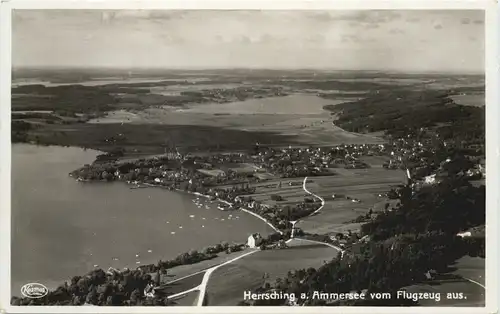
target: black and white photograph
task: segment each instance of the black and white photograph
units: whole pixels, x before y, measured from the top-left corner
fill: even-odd
[[[10,308],[50,306],[155,307],[271,306],[342,307],[486,307],[486,184],[485,9],[332,9],[316,10],[190,9],[11,9],[10,154],[10,283]]]

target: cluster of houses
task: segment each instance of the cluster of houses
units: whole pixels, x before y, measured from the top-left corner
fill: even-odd
[[[330,175],[334,173],[329,170],[333,168],[343,167],[349,169],[358,169],[367,168],[368,164],[360,160],[358,157],[365,156],[381,155],[384,150],[384,145],[371,145],[367,144],[355,145],[347,145],[343,144],[330,148],[294,148],[290,147],[279,150],[260,147],[258,153],[253,156],[254,162],[259,165],[261,169],[265,169],[273,173],[281,175],[283,177],[293,177],[323,175]]]

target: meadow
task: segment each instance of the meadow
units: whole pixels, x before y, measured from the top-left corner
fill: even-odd
[[[306,269],[310,267],[317,268],[337,255],[337,251],[325,245],[311,243],[299,240],[294,240],[288,244],[288,248],[277,250],[261,251],[222,267],[218,269],[211,275],[207,288],[207,297],[208,305],[213,306],[226,306],[237,305],[243,298],[243,291],[251,291],[261,286],[267,282],[273,283],[276,278],[285,277],[289,270]]]

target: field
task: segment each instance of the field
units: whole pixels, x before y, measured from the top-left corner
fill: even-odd
[[[172,299],[172,300],[175,304],[173,305],[178,306],[196,306],[198,299],[199,295],[199,291],[193,291]]]
[[[181,280],[166,284],[163,289],[168,293],[171,294],[176,294],[197,287],[201,282],[203,278],[204,274],[204,272],[199,272],[201,273],[196,273]]]
[[[224,175],[224,171],[219,169],[198,169],[198,171],[209,176],[217,176]]]
[[[163,283],[166,283],[178,280],[178,284],[179,283],[187,285],[185,290],[192,288],[193,287],[188,287],[191,279],[185,282],[183,278],[197,273],[201,273],[210,268],[223,263],[227,261],[237,257],[248,252],[248,250],[244,250],[242,251],[228,254],[224,253],[220,253],[217,257],[210,260],[201,261],[201,262],[189,265],[185,265],[177,266],[173,268],[167,270],[167,274],[166,278],[162,278]]]
[[[379,194],[386,192],[393,186],[404,183],[406,178],[403,171],[393,170],[388,170],[374,167],[367,169],[335,169],[340,175],[324,177],[315,177],[313,182],[307,184],[308,190],[325,199],[325,205],[321,211],[316,215],[299,222],[296,226],[310,233],[326,234],[330,233],[343,232],[349,229],[353,231],[357,230],[360,225],[346,223],[362,214],[367,213],[371,207],[374,212],[382,210],[388,201],[385,197],[379,197]],[[351,201],[337,196],[333,199],[332,194],[348,196],[360,200],[359,204]]]
[[[181,150],[188,150],[192,152],[200,151],[204,152],[212,150],[247,150],[251,144],[256,142],[274,144],[282,143],[295,144],[296,140],[293,136],[264,132],[254,132],[231,130],[218,127],[183,125],[131,124],[118,124],[75,124],[69,125],[55,124],[47,125],[43,130],[35,129],[32,134],[41,142],[51,144],[85,147],[103,151],[110,151],[117,147],[125,148],[128,154],[141,153],[145,155],[151,155],[164,153],[164,147],[173,143]]]
[[[485,260],[481,258],[477,257],[464,256],[458,260],[451,266],[452,271],[447,274],[438,274],[435,279],[429,282],[411,286],[405,289],[410,292],[435,292],[441,294],[441,301],[437,302],[430,300],[423,300],[419,301],[419,305],[430,306],[455,306],[460,307],[485,306],[485,288],[480,286],[485,284]],[[447,298],[452,293],[456,294],[463,293],[463,298],[459,299]]]
[[[452,273],[465,278],[471,279],[485,285],[485,259],[478,257],[474,257],[466,256],[456,261],[456,263],[451,266],[457,269]]]
[[[402,106],[418,103],[423,89],[442,91],[458,104],[484,107],[484,78],[472,77],[457,78],[433,76],[348,73],[308,73],[299,72],[233,71],[229,73],[193,73],[149,74],[125,79],[119,74],[110,74],[93,77],[89,74],[71,79],[71,73],[51,74],[45,80],[31,81],[41,85],[13,84],[12,110],[17,111],[16,120],[32,122],[35,127],[28,130],[28,142],[86,147],[106,151],[124,147],[127,158],[162,154],[167,146],[175,145],[181,152],[204,153],[215,151],[242,151],[250,149],[256,142],[273,147],[298,146],[332,146],[338,144],[382,143],[382,129],[365,127],[374,118],[369,115],[355,127],[349,127],[350,121],[336,121],[338,112],[330,112],[326,108],[372,107],[372,102],[347,104],[384,92],[376,110],[392,112],[402,110],[398,92],[413,90]],[[326,201],[319,214],[301,220],[296,226],[308,233],[327,234],[358,230],[362,224],[351,221],[371,209],[375,212],[383,210],[386,204],[394,205],[381,195],[394,186],[406,182],[404,171],[383,169],[384,157],[362,157],[371,167],[367,169],[332,168],[335,175],[310,178],[306,188]],[[208,305],[235,305],[243,299],[243,291],[250,291],[287,274],[288,271],[311,267],[317,268],[337,255],[337,251],[327,246],[294,239],[287,249],[260,251],[218,269],[211,275],[207,289]],[[408,291],[422,292],[434,291],[443,293],[441,302],[421,301],[422,305],[446,305],[467,306],[484,304],[484,288],[459,276],[484,284],[484,260],[476,258],[463,258],[453,265],[456,269],[450,274],[433,282],[408,287]],[[293,205],[302,202],[307,195],[302,186],[303,178],[281,179],[265,172],[256,174],[270,181],[254,184],[256,191],[252,198],[267,204]],[[247,252],[240,252],[220,255],[212,260],[173,268],[162,278],[166,292],[174,294],[199,286],[207,269]],[[205,174],[216,175],[230,168],[242,172],[254,173],[254,164],[224,165],[215,170],[199,170]],[[173,300],[179,305],[194,305],[199,292],[192,292]],[[465,292],[466,300],[446,300],[447,292]],[[278,194],[284,199],[278,202],[271,200],[272,194]],[[351,121],[358,118],[356,109],[352,109]],[[33,112],[46,113],[42,118]],[[381,118],[378,124],[384,124],[387,119]],[[19,115],[23,111],[33,116]],[[409,121],[415,118],[409,113]]]
[[[211,276],[207,288],[207,297],[208,305],[217,306],[226,306],[237,305],[238,302],[243,300],[243,292],[252,290],[261,286],[267,281],[272,282],[277,278],[286,276],[287,271],[312,267],[316,268],[322,265],[325,261],[329,261],[337,255],[337,251],[325,245],[317,244],[312,244],[308,242],[299,240],[293,240],[290,244],[289,248],[278,250],[261,251],[218,269]],[[267,272],[268,277],[264,278]]]
[[[272,194],[277,194],[283,197],[283,201],[278,202],[280,205],[284,205],[288,204],[292,205],[303,201],[305,193],[302,188],[302,184],[303,178],[299,178],[281,179],[275,178],[277,179],[269,180],[264,183],[252,184],[256,189],[255,193],[250,196],[258,201],[262,202],[266,204],[274,205],[276,202],[270,199]],[[295,185],[291,186],[287,183],[294,182]],[[281,188],[279,186],[279,182],[283,182]]]
[[[400,170],[388,170],[383,168],[384,157],[369,156],[362,159],[371,166],[367,169],[355,169],[333,168],[332,172],[336,175],[328,176],[310,177],[306,186],[309,191],[325,199],[325,205],[318,214],[301,220],[296,226],[309,233],[325,234],[343,232],[349,230],[354,231],[360,228],[360,223],[347,223],[360,215],[368,212],[371,207],[374,212],[383,210],[386,203],[394,203],[378,195],[388,192],[391,186],[395,186],[406,182],[406,174]],[[255,184],[256,192],[250,196],[256,200],[268,204],[292,205],[302,202],[306,196],[311,197],[302,189],[303,178],[277,179]],[[273,193],[282,196],[283,200],[278,202],[271,200]],[[349,199],[345,199],[345,195],[361,201],[356,203]],[[281,188],[278,186],[281,181]],[[290,181],[294,185],[289,185]],[[336,195],[335,200],[332,195]]]
[[[189,106],[189,109],[183,110],[187,112],[200,113],[214,113],[237,114],[298,114],[302,115],[319,114],[324,113],[323,107],[329,105],[343,102],[324,99],[316,96],[298,94],[281,97],[273,97],[261,99],[253,99],[240,102],[235,102],[224,104],[206,104],[202,106]]]
[[[319,73],[307,71],[210,71],[196,72],[176,71],[167,73],[151,71],[132,73],[102,73],[96,70],[82,72],[33,70],[14,74],[12,109],[16,111],[54,111],[54,115],[66,118],[55,121],[31,120],[37,127],[27,130],[20,129],[21,134],[16,134],[15,141],[25,141],[38,143],[80,146],[106,151],[119,147],[125,148],[127,155],[162,153],[166,141],[189,150],[241,150],[256,142],[272,146],[305,145],[318,145],[325,146],[343,143],[381,143],[381,138],[372,135],[348,132],[332,124],[334,117],[324,107],[355,101],[376,90],[391,92],[403,88],[419,89],[423,86],[436,89],[455,88],[458,95],[467,92],[467,96],[457,96],[457,102],[473,105],[481,103],[482,96],[469,95],[470,91],[481,94],[482,77],[452,77],[429,75],[376,74],[359,72],[347,73]],[[75,115],[81,120],[90,123],[76,123]],[[125,138],[116,140],[123,133]]]
[[[333,125],[333,118],[328,111],[324,110],[324,106],[344,102],[342,101],[328,100],[312,95],[305,95],[295,94],[290,96],[256,99],[220,104],[201,104],[189,105],[189,109],[181,109],[169,106],[163,106],[156,108],[150,108],[132,113],[121,110],[109,112],[106,116],[92,120],[91,123],[149,124],[164,125],[222,127],[229,129],[247,132],[262,132],[292,137],[295,143],[306,145],[329,145],[343,143],[379,143],[383,141],[378,137],[347,132]],[[284,146],[290,142],[283,142]]]
[[[454,95],[449,98],[451,98],[458,104],[469,106],[474,106],[481,107],[485,106],[485,95],[481,93],[477,94],[470,94],[458,95]]]

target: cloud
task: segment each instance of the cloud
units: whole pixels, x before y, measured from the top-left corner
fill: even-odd
[[[468,62],[462,68],[470,69],[474,68],[481,69],[484,49],[484,27],[475,24],[483,24],[484,12],[458,10],[454,13],[450,10],[392,11],[344,11],[340,10],[322,11],[261,11],[225,12],[204,10],[192,11],[100,10],[57,12],[37,11],[30,13],[17,11],[23,21],[14,21],[13,38],[13,65],[58,65],[127,67],[133,64],[148,67],[233,67],[248,66],[271,67],[333,67],[356,68],[451,69],[460,67],[456,61],[464,57]],[[441,31],[424,32],[441,26],[447,26]],[[464,25],[460,22],[465,18],[470,19],[470,25]]]
[[[405,34],[405,31],[401,30],[403,29],[393,28],[392,30],[391,28],[389,32],[392,34]]]
[[[186,41],[182,38],[178,36],[174,36],[167,34],[161,34],[163,35],[159,35],[160,39],[166,44],[181,44],[185,42]]]
[[[330,13],[326,12],[322,12],[320,13],[313,13],[310,17],[316,21],[325,22],[331,22],[336,20]]]
[[[260,36],[259,41],[262,43],[272,43],[276,42],[276,38],[275,38],[269,34],[264,34]]]
[[[358,42],[360,41],[359,37],[358,37],[354,35],[342,35],[341,38],[341,42],[347,43],[348,42]]]
[[[376,29],[380,27],[380,25],[378,24],[366,24],[365,27],[367,29]]]
[[[420,21],[421,20],[420,18],[412,17],[413,18],[408,18],[406,21],[410,23],[416,23]]]
[[[336,22],[350,22],[349,25],[354,27],[356,26],[373,25],[377,24],[390,22],[400,18],[401,14],[393,11],[381,10],[372,10],[368,11],[355,11],[347,13],[339,13],[337,11],[330,13],[326,12],[320,13],[316,13],[310,17],[321,21]]]
[[[312,35],[306,38],[306,41],[312,43],[323,43],[325,41],[325,37],[323,35],[319,34],[314,34],[316,35]]]
[[[243,36],[241,36],[237,38],[236,38],[235,42],[243,44],[251,44],[252,42],[252,40],[247,36],[241,35]]]
[[[148,19],[155,19],[168,20],[179,19],[183,19],[188,15],[188,11],[182,10],[164,11],[154,10],[149,12]]]
[[[274,36],[268,33],[258,36],[258,38],[253,40],[249,38],[249,42],[245,41],[244,43],[252,43],[271,44],[283,44],[287,43],[288,39],[286,37]],[[242,42],[241,40],[237,42]]]
[[[116,10],[112,11],[104,11],[115,19],[119,19],[128,20],[132,19],[139,20],[164,20],[181,19],[188,15],[190,11],[182,10]]]

